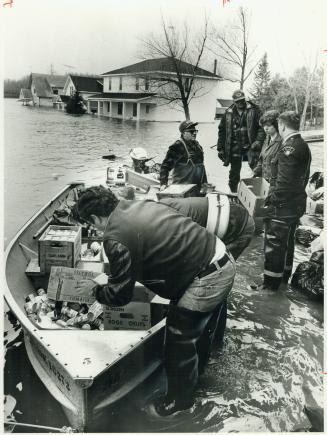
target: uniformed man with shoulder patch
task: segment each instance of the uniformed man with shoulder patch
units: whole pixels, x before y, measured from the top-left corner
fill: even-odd
[[[267,214],[265,221],[265,237],[264,250],[265,254],[264,271],[264,280],[260,286],[251,286],[260,289],[277,290],[283,280],[287,283],[291,275],[293,263],[294,249],[294,233],[300,218],[306,210],[306,193],[305,189],[309,179],[311,159],[311,153],[307,144],[302,138],[299,132],[300,120],[299,115],[293,111],[286,111],[279,116],[278,125],[279,132],[283,140],[279,151],[271,163],[271,176],[269,193],[266,200]]]

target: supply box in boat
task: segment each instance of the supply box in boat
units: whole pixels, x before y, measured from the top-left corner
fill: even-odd
[[[108,167],[107,170],[107,178],[106,183],[110,186],[125,186],[126,182],[126,173],[125,169],[121,167],[117,168],[112,167]]]
[[[134,295],[132,301],[126,305],[121,307],[115,306],[103,306],[104,330],[146,330],[153,326],[165,317],[168,308],[169,300],[160,297],[156,295],[141,284],[136,282],[134,290]]]
[[[240,201],[248,211],[251,216],[256,217],[265,217],[265,209],[263,208],[265,199],[267,197],[269,189],[269,183],[265,179],[260,177],[243,179],[241,179],[238,190],[238,197]]]
[[[198,193],[198,186],[195,184],[170,184],[165,190],[161,192],[157,192],[157,198],[160,199],[168,197],[180,197],[178,198],[194,196]]]
[[[39,240],[39,264],[41,273],[49,273],[52,266],[58,266],[75,267],[81,256],[81,226],[64,226],[50,225],[41,236]]]

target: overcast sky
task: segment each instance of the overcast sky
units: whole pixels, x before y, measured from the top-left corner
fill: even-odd
[[[288,75],[297,67],[302,65],[318,50],[320,54],[320,62],[327,53],[323,53],[323,49],[327,49],[326,12],[327,0],[232,0],[223,7],[223,0],[13,0],[13,7],[1,7],[3,22],[4,44],[4,77],[16,79],[31,72],[49,73],[52,66],[56,73],[81,72],[98,74],[139,61],[140,54],[138,37],[152,31],[156,32],[160,27],[161,14],[167,19],[172,19],[176,27],[185,20],[195,30],[200,24],[205,11],[213,24],[222,25],[232,18],[240,5],[246,6],[251,12],[251,35],[257,45],[257,55],[267,51],[271,71]],[[2,4],[9,0],[0,0]]]

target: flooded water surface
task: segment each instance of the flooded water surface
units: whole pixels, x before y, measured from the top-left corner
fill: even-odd
[[[197,392],[197,405],[192,415],[172,425],[147,421],[138,405],[142,398],[133,397],[123,402],[123,406],[113,409],[105,422],[99,422],[98,432],[232,432],[291,431],[308,430],[311,425],[304,411],[304,406],[323,407],[323,306],[290,289],[271,294],[247,291],[246,285],[260,275],[263,269],[262,236],[258,235],[252,240],[251,244],[237,262],[237,275],[229,301],[228,320],[223,351],[214,350],[209,365],[200,380]],[[140,123],[129,121],[111,120],[85,115],[78,118],[52,109],[25,107],[15,100],[5,100],[5,246],[18,230],[33,214],[71,180],[104,185],[108,163],[102,155],[115,154],[119,163],[129,163],[128,151],[133,147],[142,146],[160,163],[168,147],[178,136],[178,123]],[[5,355],[4,382],[5,404],[5,419],[9,417],[18,422],[58,427],[69,424],[60,406],[47,391],[30,365],[25,349],[21,326],[9,311],[5,311],[4,335]],[[217,123],[199,125],[199,141],[204,148],[208,179],[220,189],[227,191],[228,169],[221,165],[212,146],[217,142]],[[313,156],[312,172],[322,166],[323,152],[322,142],[310,145]],[[296,249],[297,262],[309,254]],[[29,428],[15,427],[14,432],[34,432]],[[244,167],[242,177],[251,176],[248,168]],[[144,388],[150,390],[155,387],[148,383]]]

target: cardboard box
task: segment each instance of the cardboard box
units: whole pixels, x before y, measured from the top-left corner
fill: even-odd
[[[269,190],[269,183],[263,178],[257,177],[255,178],[241,179],[238,190],[238,197],[240,201],[248,211],[251,216],[256,217],[264,217],[265,215],[264,202]]]
[[[137,282],[134,289],[133,300],[128,304],[121,307],[107,306],[103,306],[104,328],[106,330],[147,330],[156,324],[164,318],[168,309],[169,300],[160,297],[156,295],[144,286]]]
[[[126,305],[121,307],[113,306],[104,306],[104,310],[103,314],[104,320],[104,330],[148,330],[151,326],[151,312],[150,303],[146,302],[131,302]]]
[[[39,245],[39,264],[41,273],[49,273],[52,266],[56,266],[75,267],[81,256],[81,226],[64,226],[50,225],[41,236],[38,243]]]
[[[54,300],[72,302],[91,304],[95,302],[95,298],[92,293],[93,290],[96,285],[93,280],[99,273],[86,270],[76,269],[64,267],[52,267],[49,279],[47,293],[48,298]]]
[[[157,198],[160,199],[168,197],[178,197],[182,198],[185,197],[196,196],[198,193],[198,186],[195,184],[170,184],[165,190],[161,192],[157,192]]]

